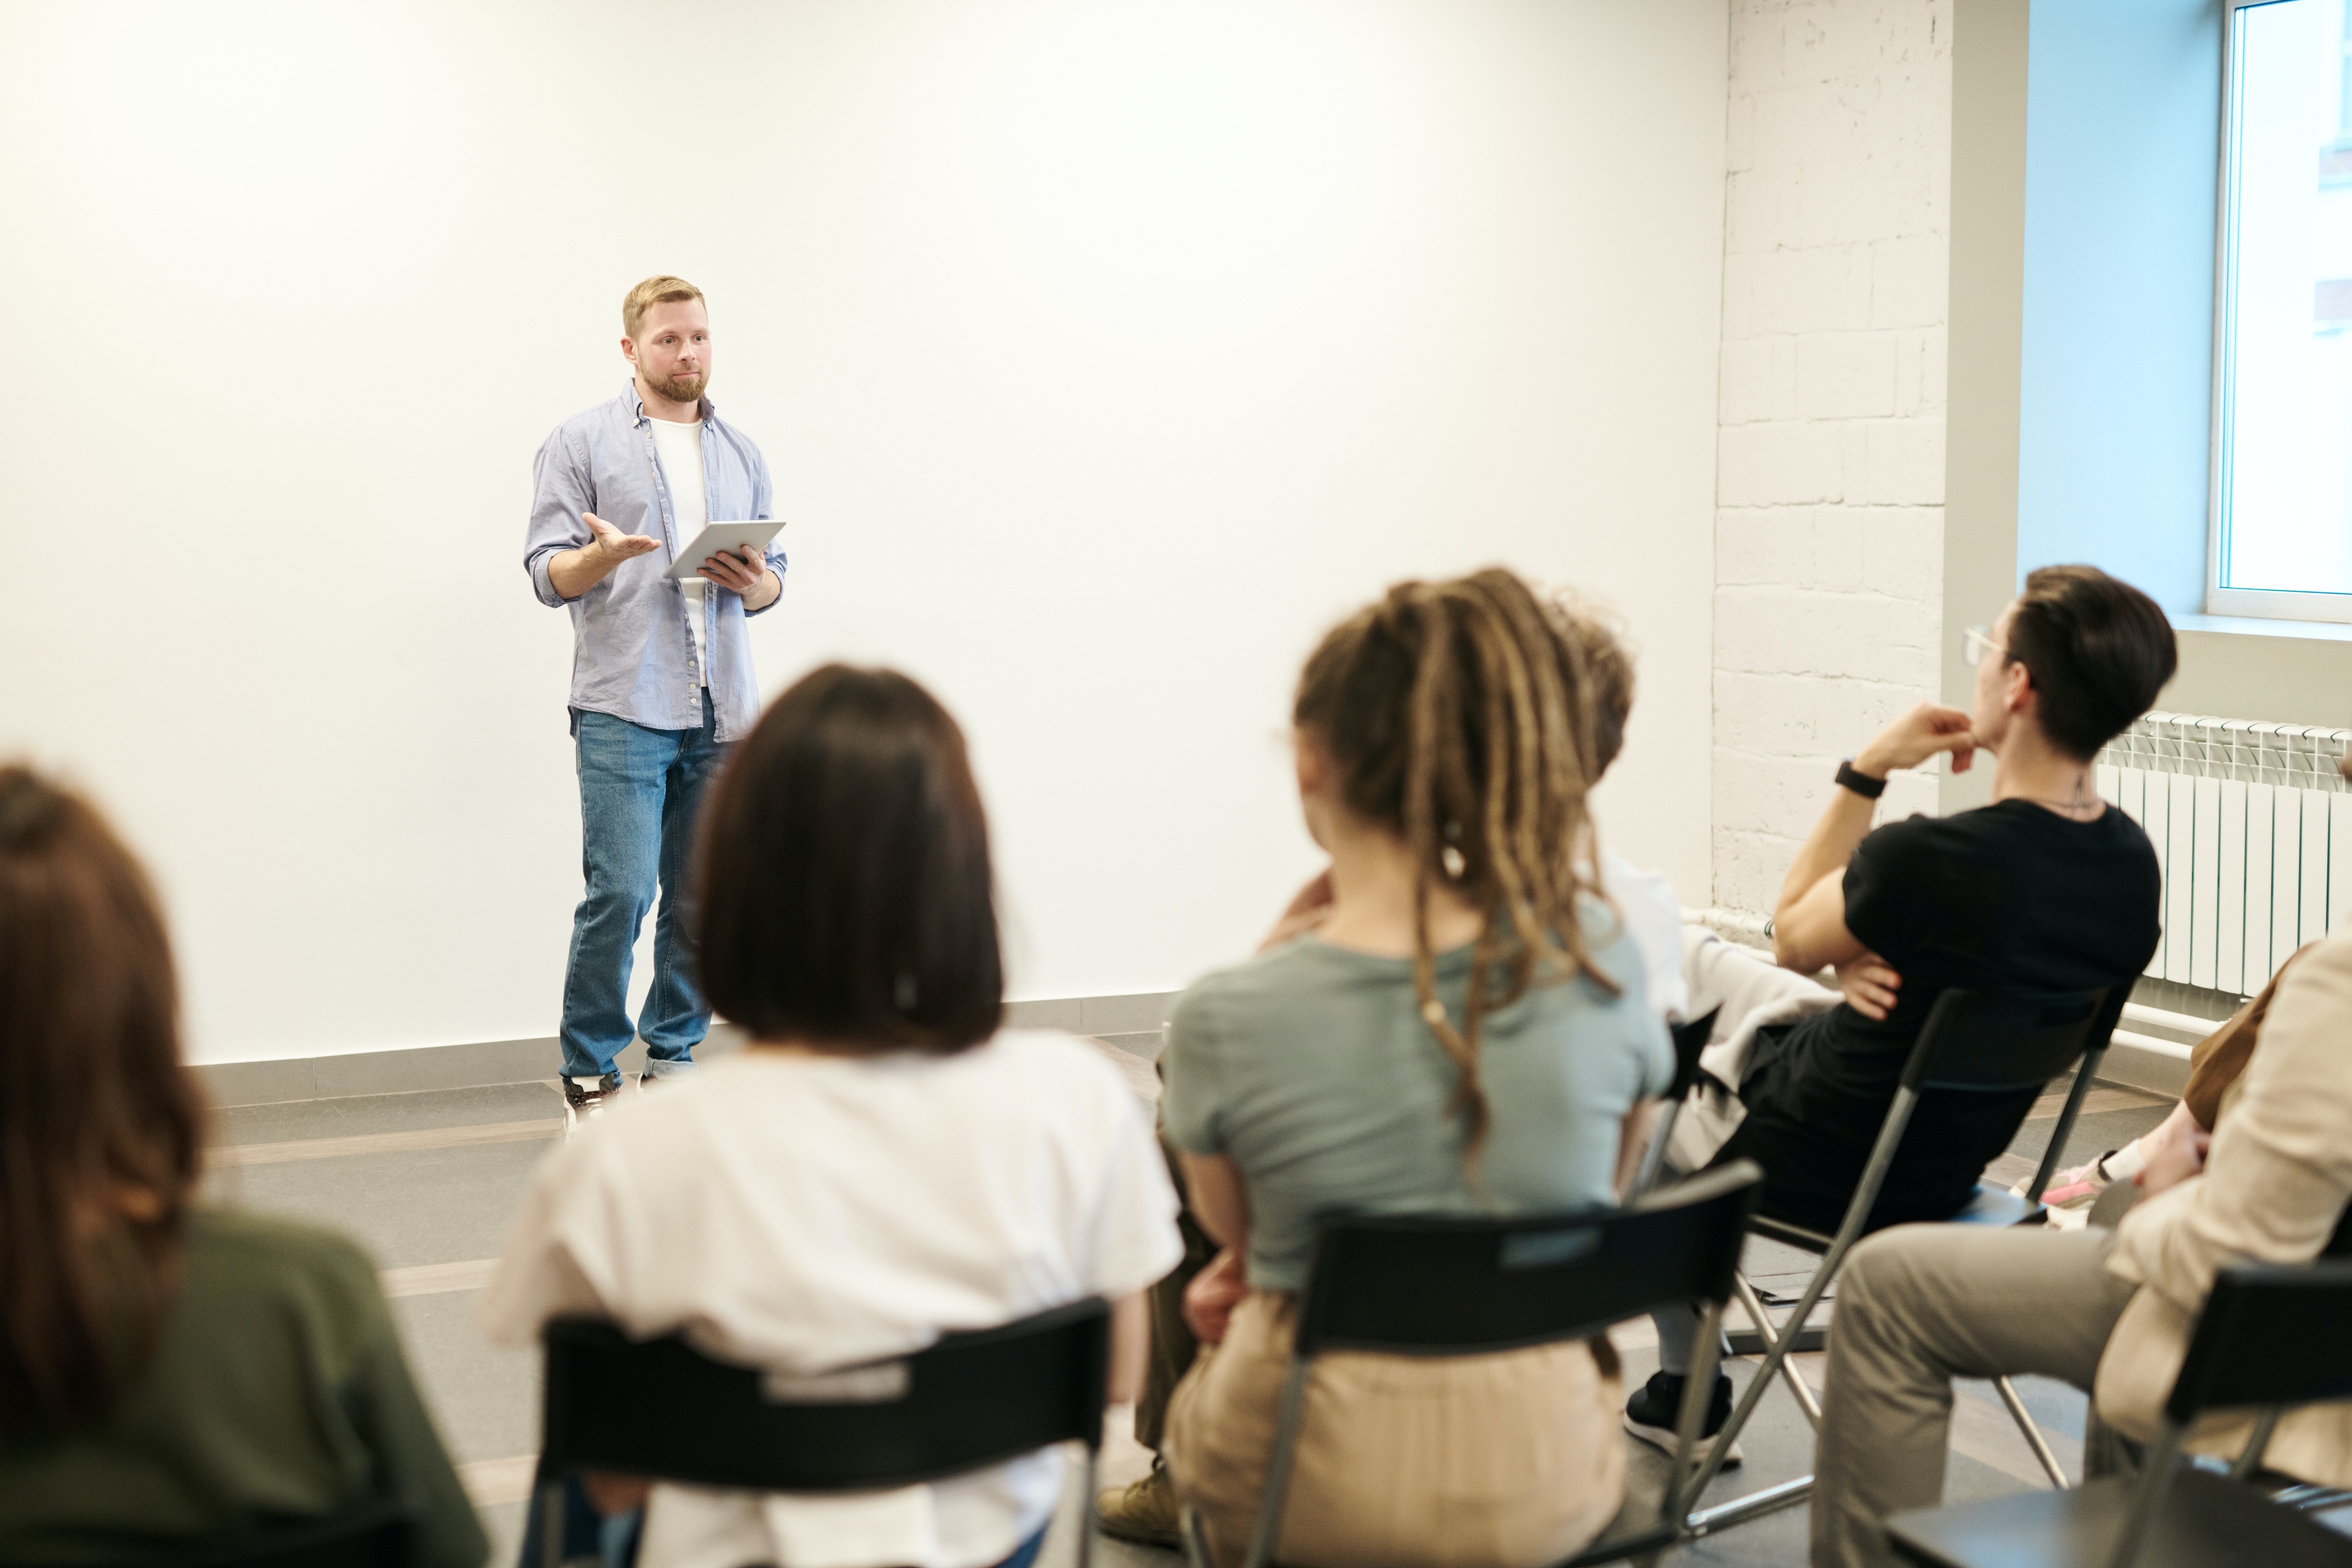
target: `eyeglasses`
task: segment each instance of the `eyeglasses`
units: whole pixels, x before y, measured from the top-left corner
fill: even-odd
[[[1964,628],[1961,647],[1964,663],[1972,666],[1979,664],[1988,653],[1996,650],[2006,652],[2004,646],[1992,638],[1990,627],[1979,626]]]

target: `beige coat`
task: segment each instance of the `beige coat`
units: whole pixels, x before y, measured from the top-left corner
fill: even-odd
[[[2234,1099],[2220,1120],[2203,1173],[2139,1204],[2123,1218],[2108,1268],[2140,1286],[2113,1331],[2098,1370],[2095,1397],[2102,1415],[2126,1435],[2144,1441],[2153,1436],[2216,1269],[2237,1261],[2301,1263],[2317,1257],[2352,1196],[2352,927],[2314,946],[2282,981]],[[2352,1485],[2352,1402],[2306,1407],[2284,1417],[2265,1454],[2265,1467],[2326,1485]],[[2200,1424],[2191,1446],[2203,1452],[2233,1456],[2242,1446],[2250,1420],[2237,1415]]]

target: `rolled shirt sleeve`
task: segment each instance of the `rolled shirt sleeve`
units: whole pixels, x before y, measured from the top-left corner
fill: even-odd
[[[593,540],[583,515],[594,510],[595,498],[585,455],[574,450],[567,431],[559,427],[542,445],[534,460],[534,494],[527,532],[525,566],[539,601],[550,607],[562,607],[570,602],[555,590],[549,565],[555,553],[583,547]]]

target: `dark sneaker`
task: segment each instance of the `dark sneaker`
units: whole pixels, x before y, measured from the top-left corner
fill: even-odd
[[[1123,1488],[1106,1489],[1098,1494],[1097,1513],[1101,1527],[1107,1533],[1128,1541],[1173,1549],[1181,1545],[1178,1529],[1178,1508],[1164,1468],[1156,1460],[1149,1475]]]
[[[618,1072],[606,1075],[595,1087],[587,1087],[568,1076],[562,1079],[565,1103],[565,1134],[568,1139],[585,1121],[600,1117],[610,1104],[616,1100],[623,1089],[623,1079]]]
[[[1624,1419],[1626,1431],[1672,1455],[1677,1444],[1676,1428],[1686,1378],[1661,1371],[1654,1375],[1628,1400]],[[1693,1460],[1703,1461],[1710,1453],[1716,1437],[1728,1420],[1732,1404],[1730,1381],[1727,1375],[1717,1374],[1699,1439],[1694,1446]],[[1735,1468],[1742,1463],[1742,1453],[1736,1440],[1727,1451],[1722,1468]]]

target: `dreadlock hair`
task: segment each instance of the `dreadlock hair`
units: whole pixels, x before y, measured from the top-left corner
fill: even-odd
[[[1532,985],[1585,976],[1613,994],[1619,986],[1591,962],[1583,935],[1579,900],[1600,890],[1585,795],[1601,771],[1591,643],[1565,611],[1507,570],[1492,567],[1451,582],[1404,582],[1328,634],[1305,666],[1294,704],[1293,723],[1325,747],[1338,772],[1340,798],[1361,819],[1392,832],[1408,846],[1414,862],[1414,983],[1422,1016],[1460,1076],[1450,1111],[1465,1119],[1465,1165],[1474,1170],[1491,1121],[1480,1079],[1479,1044],[1485,1016],[1517,1001]],[[1432,888],[1443,887],[1485,915],[1474,949],[1464,1016],[1457,1026],[1437,996],[1427,922]]]
[[[90,804],[24,766],[0,766],[0,1443],[67,1429],[97,1415],[144,1369],[176,1286],[183,1215],[194,1190],[202,1148],[201,1095],[180,1057],[175,980],[162,914],[142,869]]]

